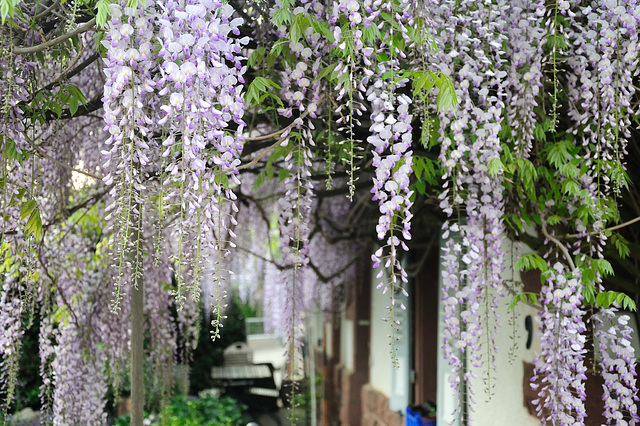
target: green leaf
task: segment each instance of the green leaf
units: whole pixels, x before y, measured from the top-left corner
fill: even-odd
[[[551,215],[551,216],[547,218],[547,223],[552,226],[557,224],[561,222],[563,220],[560,216],[556,215]]]
[[[518,294],[513,297],[508,307],[508,310],[513,310],[518,303],[521,302],[528,302],[533,304],[537,303],[537,299],[538,295],[534,293],[530,292],[524,292],[519,294]]]
[[[75,98],[71,98],[69,101],[69,109],[71,116],[75,115],[76,111],[77,112],[79,105],[78,100]]]
[[[280,182],[291,175],[291,172],[287,169],[280,169],[278,172],[278,179]]]
[[[337,65],[337,63],[333,63],[322,69],[318,74],[316,78],[316,80],[319,80],[332,73],[335,68]]]
[[[508,307],[508,309],[509,311],[514,309],[517,304],[526,300],[526,296],[525,295],[521,293],[522,294],[518,294],[513,297]]]
[[[394,16],[386,12],[382,12],[380,15],[384,20],[391,24],[392,27],[400,31],[401,31],[401,29],[398,24]]]
[[[5,0],[0,1],[0,15],[2,19],[2,24],[6,23],[5,22],[5,20],[10,14],[12,15],[11,11],[9,7],[9,2]]]
[[[24,219],[30,216],[33,211],[37,206],[37,202],[33,199],[31,199],[27,201],[22,205],[20,212],[21,219],[25,220]]]
[[[415,183],[415,187],[420,194],[425,195],[426,195],[426,185],[424,181],[425,180],[418,179]]]
[[[381,38],[381,35],[379,30],[377,26],[376,25],[372,25],[368,27],[365,27],[362,29],[363,33],[362,39],[366,42],[366,45],[374,44],[372,42]],[[332,41],[335,40],[334,38]],[[333,35],[330,36],[333,37]]]
[[[538,177],[538,174],[535,167],[532,162],[527,159],[519,158],[516,162],[518,173],[524,185],[525,189],[529,192],[534,192],[535,188],[534,184]]]
[[[43,231],[40,213],[39,209],[35,208],[31,213],[25,229],[27,234],[33,234],[37,240],[42,238]]]
[[[57,323],[61,323],[65,326],[67,325],[68,321],[69,318],[71,314],[66,305],[63,305],[58,307],[53,316],[53,320]]]
[[[632,299],[624,293],[612,291],[607,291],[599,293],[596,297],[596,306],[603,308],[608,308],[615,302],[617,306],[622,308],[622,309],[634,311],[636,310],[636,305],[633,299]]]
[[[263,169],[258,175],[254,184],[252,188],[252,190],[258,189],[264,182],[266,177],[266,173]]]
[[[272,68],[275,63],[276,59],[279,57],[282,52],[284,46],[288,43],[288,39],[282,39],[274,44],[267,56],[267,65],[266,63],[267,68]]]
[[[489,161],[488,168],[488,172],[490,176],[495,177],[503,173],[505,167],[500,157],[494,157]]]
[[[80,89],[77,86],[73,85],[68,85],[66,86],[66,90],[71,96],[71,97],[76,99],[81,103],[85,103],[86,99],[84,95]]]
[[[428,93],[433,87],[435,83],[434,76],[432,72],[421,71],[414,73],[414,96],[416,96],[423,90]]]
[[[578,184],[575,180],[571,179],[565,179],[562,184],[562,189],[563,193],[564,193],[571,196],[576,196],[580,192],[580,188]]]
[[[547,264],[544,259],[537,254],[533,253],[533,254],[524,255],[518,260],[514,266],[515,270],[524,270],[539,269],[542,273],[548,269]]]
[[[405,47],[405,43],[406,43],[402,33],[398,32],[393,35],[392,44],[395,47],[401,51],[404,51]]]
[[[598,272],[599,272],[603,275],[609,275],[613,276],[614,274],[614,270],[610,262],[605,259],[593,259],[592,264]]]
[[[253,68],[254,66],[261,64],[264,59],[265,54],[267,50],[263,47],[259,47],[252,52],[248,59],[248,65]]]
[[[0,0],[0,15],[2,24],[4,24],[7,17],[13,17],[15,13],[16,9],[17,9],[21,2],[20,0]],[[15,24],[10,21],[10,25],[15,26]],[[20,15],[22,15],[19,9],[18,10]]]
[[[437,102],[437,107],[438,111],[444,112],[449,111],[455,112],[457,109],[458,102],[454,87],[451,81],[447,76],[443,76],[440,86],[440,91],[438,95]]]
[[[17,192],[17,193],[14,194],[12,198],[12,204],[22,200],[22,199],[26,193],[26,188],[22,187],[20,187]]]
[[[305,32],[311,25],[310,18],[301,12],[293,17],[293,21],[290,30],[290,40],[292,44],[296,43],[304,36]]]
[[[583,289],[583,293],[584,302],[588,305],[592,305],[595,301],[595,292],[596,288],[593,284],[593,280],[589,283],[585,284]],[[584,273],[583,275],[583,285],[584,283]]]
[[[620,257],[624,260],[630,253],[629,242],[621,235],[617,233],[614,233],[611,238],[612,242],[616,248]]]
[[[627,172],[619,161],[616,161],[610,173],[611,178],[614,188],[623,189],[628,189],[630,181],[630,179]]]
[[[104,26],[109,18],[110,14],[110,10],[109,5],[112,3],[108,0],[99,0],[96,4],[97,11],[96,22],[98,27],[104,27]]]
[[[252,105],[259,105],[262,95],[269,92],[269,88],[273,88],[280,89],[280,86],[272,81],[263,77],[256,77],[250,84],[245,95],[245,100],[247,104]]]
[[[535,138],[539,141],[544,142],[546,141],[546,135],[543,127],[539,124],[537,124],[534,129],[533,133]]]
[[[292,13],[287,9],[289,8],[281,8],[276,11],[271,18],[272,24],[273,22],[276,26],[280,26],[284,24],[291,24],[292,20]]]
[[[561,34],[550,34],[547,36],[547,40],[544,46],[551,49],[552,48],[563,49],[567,47],[565,37]]]
[[[3,156],[9,159],[19,159],[19,154],[18,154],[15,142],[11,139],[5,136],[4,141],[5,139],[5,144],[3,154]]]
[[[560,173],[564,174],[567,178],[576,178],[579,174],[579,169],[574,165],[570,163],[566,163],[562,165],[559,168]]]
[[[547,157],[548,161],[554,166],[559,169],[562,165],[570,161],[574,157],[568,152],[573,146],[571,142],[564,140],[565,141],[560,141],[551,145]]]
[[[621,303],[619,300],[619,305],[625,310],[636,311],[637,309],[635,301],[631,298],[625,294],[623,296],[622,294],[622,299]]]
[[[335,38],[332,31],[328,26],[326,22],[320,22],[315,19],[310,18],[310,22],[313,27],[317,33],[324,35],[327,40],[331,43],[335,42]]]

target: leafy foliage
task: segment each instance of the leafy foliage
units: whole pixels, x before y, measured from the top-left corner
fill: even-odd
[[[195,398],[179,395],[174,397],[171,404],[164,407],[160,413],[156,415],[150,414],[146,416],[148,424],[158,424],[170,426],[233,426],[246,423],[248,421],[243,411],[247,408],[230,397],[215,397],[207,395]],[[115,425],[118,426],[130,425],[130,416],[122,416],[117,419]]]

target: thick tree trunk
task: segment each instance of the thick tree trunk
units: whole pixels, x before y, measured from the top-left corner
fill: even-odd
[[[144,418],[144,350],[143,346],[144,318],[143,314],[144,304],[143,279],[142,273],[133,272],[132,283],[130,290],[131,312],[131,342],[130,365],[131,405],[131,426],[142,426]],[[138,228],[133,233],[133,242],[136,249],[133,260],[134,264],[134,271],[143,271],[142,256],[139,251],[141,246],[141,221],[138,220]],[[142,214],[141,207],[142,206],[138,205],[138,215]]]
[[[141,277],[135,277],[135,285],[130,289],[131,305],[131,343],[130,366],[131,398],[131,426],[143,426],[144,392],[143,370],[144,366],[143,347],[143,281]]]

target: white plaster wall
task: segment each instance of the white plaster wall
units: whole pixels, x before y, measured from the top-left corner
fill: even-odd
[[[333,349],[333,329],[331,323],[325,323],[324,325],[325,333],[325,337],[326,353],[327,357],[332,357],[334,356]]]
[[[370,358],[369,362],[370,374],[370,384],[377,390],[388,397],[391,395],[392,379],[392,363],[389,342],[390,325],[380,319],[387,316],[386,306],[389,306],[389,294],[382,295],[382,291],[375,288],[379,281],[374,278],[371,284],[372,288],[371,301],[372,299],[371,320]],[[372,274],[373,277],[377,276],[378,270],[374,270]]]
[[[341,353],[340,354],[340,361],[347,370],[353,371],[354,359],[354,325],[353,320],[347,319],[343,309],[341,316],[341,327],[340,331],[341,335],[340,340],[341,345],[340,346]]]

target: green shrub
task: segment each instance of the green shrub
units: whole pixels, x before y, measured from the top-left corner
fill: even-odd
[[[173,398],[171,405],[165,406],[159,415],[145,415],[145,418],[151,420],[150,424],[158,424],[164,426],[234,426],[246,424],[248,420],[243,413],[246,407],[230,397],[222,397],[218,398],[209,396],[205,396],[198,398],[186,397],[181,394]],[[130,423],[129,416],[123,416],[116,420],[115,426],[128,426]]]

